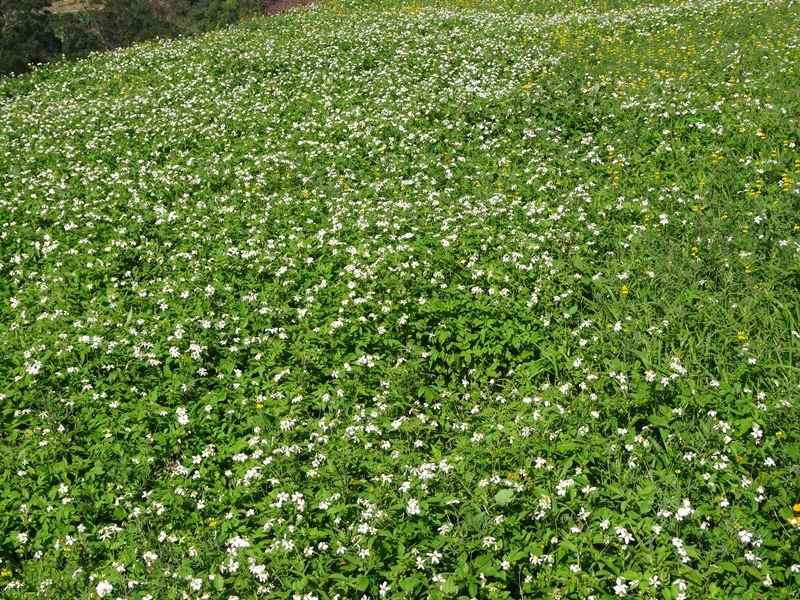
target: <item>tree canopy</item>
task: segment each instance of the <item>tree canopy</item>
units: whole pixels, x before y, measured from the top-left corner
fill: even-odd
[[[26,71],[29,64],[48,62],[61,56],[61,43],[58,37],[48,28],[50,16],[46,10],[52,4],[52,0],[0,0],[0,73],[20,73]]]
[[[82,9],[70,12],[49,12],[54,0],[0,0],[0,75],[26,72],[31,64],[48,62],[62,58],[82,58],[94,51],[107,51],[158,37],[165,38],[197,33],[220,27],[265,13],[269,0],[86,0]]]

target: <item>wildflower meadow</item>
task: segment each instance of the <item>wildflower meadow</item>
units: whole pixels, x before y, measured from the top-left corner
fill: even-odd
[[[153,42],[0,80],[0,596],[10,598],[381,600],[385,599],[787,599],[800,597],[800,2],[796,0],[424,0],[326,0],[318,4],[195,37]]]

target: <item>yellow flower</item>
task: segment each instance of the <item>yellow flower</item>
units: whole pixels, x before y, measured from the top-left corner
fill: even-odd
[[[793,504],[792,508],[794,512],[799,513],[800,513],[800,503],[798,503],[794,505]]]

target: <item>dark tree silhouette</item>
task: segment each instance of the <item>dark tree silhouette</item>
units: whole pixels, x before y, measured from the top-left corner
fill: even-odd
[[[52,4],[52,0],[0,0],[0,73],[22,73],[29,69],[27,65],[51,61],[61,56],[61,42],[48,28],[50,15],[47,9]]]
[[[82,58],[94,51],[106,51],[159,37],[166,38],[203,32],[276,11],[275,7],[294,4],[289,0],[86,0],[80,10],[50,14],[47,9],[53,4],[53,0],[0,0],[0,75],[25,72],[31,64],[56,60],[63,55],[69,58]]]

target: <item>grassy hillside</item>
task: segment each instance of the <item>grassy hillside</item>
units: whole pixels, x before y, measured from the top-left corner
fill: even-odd
[[[6,598],[446,598],[793,598],[800,583],[800,233],[800,115],[798,1],[694,0],[683,2],[414,2],[330,0],[312,7],[197,38],[145,45],[0,81],[0,590]]]

